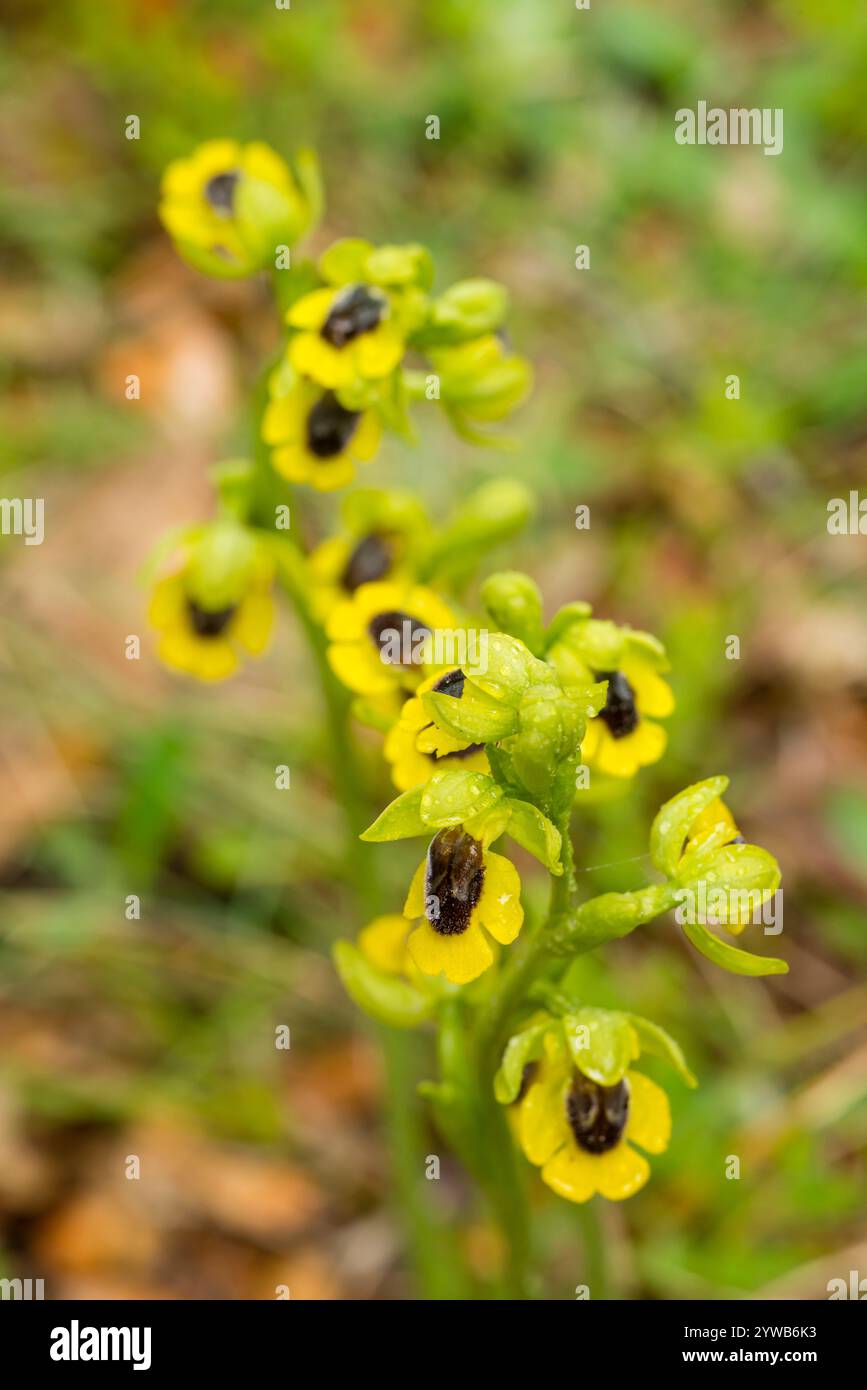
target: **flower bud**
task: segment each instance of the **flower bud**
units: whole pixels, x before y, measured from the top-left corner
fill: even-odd
[[[504,321],[508,307],[508,295],[504,286],[490,279],[475,278],[455,283],[431,304],[428,324],[424,332],[425,341],[435,344],[455,344],[493,333]]]
[[[531,578],[519,572],[511,571],[492,575],[482,584],[481,597],[492,620],[498,628],[520,639],[534,654],[540,654],[543,640],[542,613],[542,599],[538,587]]]

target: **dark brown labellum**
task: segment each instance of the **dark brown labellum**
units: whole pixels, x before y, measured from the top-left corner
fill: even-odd
[[[441,830],[432,841],[428,852],[425,879],[425,915],[432,928],[441,935],[449,936],[463,933],[469,925],[472,913],[481,896],[485,872],[483,848],[481,844],[458,826]]]
[[[191,599],[187,599],[187,606],[188,612],[193,629],[198,636],[205,638],[215,638],[223,634],[237,610],[237,606],[233,605],[217,610],[208,610],[201,607]]]
[[[321,336],[335,348],[341,348],[362,334],[374,330],[382,319],[385,307],[383,297],[373,294],[366,286],[360,285],[352,288],[340,296],[333,305],[321,329]]]
[[[616,739],[622,738],[634,731],[639,722],[633,687],[620,670],[595,672],[597,681],[608,680],[606,704],[598,715],[606,724],[612,736]]]
[[[372,532],[360,541],[353,550],[345,566],[341,576],[341,585],[348,593],[353,593],[363,584],[380,580],[388,574],[392,564],[392,556],[390,548],[384,537]]]
[[[375,644],[379,647],[382,660],[387,664],[402,666],[418,665],[423,661],[423,646],[431,634],[429,628],[403,611],[393,610],[375,615],[368,625],[368,630]],[[393,649],[396,638],[399,646],[399,656],[395,656]]]
[[[331,458],[343,452],[353,437],[361,417],[360,413],[351,411],[341,405],[334,393],[326,391],[308,413],[306,431],[308,448],[318,458]]]
[[[623,1080],[611,1087],[601,1086],[577,1071],[566,1099],[567,1118],[577,1144],[588,1153],[600,1154],[613,1149],[623,1136],[628,1118],[630,1096],[628,1082]]]
[[[462,670],[458,668],[443,675],[433,687],[434,692],[446,694],[451,697],[460,699],[463,694],[466,678]]]
[[[226,217],[231,217],[234,212],[234,199],[240,173],[236,171],[227,171],[211,178],[205,186],[204,195],[211,208],[220,215]]]

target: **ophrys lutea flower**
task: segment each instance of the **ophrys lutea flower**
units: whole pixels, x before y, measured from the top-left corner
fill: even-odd
[[[212,140],[201,145],[188,157],[171,162],[164,172],[159,215],[181,255],[200,270],[221,277],[247,276],[269,264],[273,267],[278,244],[292,245],[314,222],[319,212],[318,168],[312,152],[304,151],[297,156],[295,172],[268,146],[258,141],[244,146],[233,140]]]
[[[248,531],[231,523],[210,526],[189,548],[180,567],[155,585],[149,608],[149,621],[159,634],[158,655],[166,665],[205,681],[216,681],[232,676],[245,656],[259,656],[267,646],[274,620],[272,590],[273,566],[266,552]]]
[[[331,491],[348,485],[354,479],[356,463],[370,461],[378,450],[382,432],[379,418],[374,408],[352,409],[343,404],[334,391],[324,389],[312,380],[299,376],[284,362],[272,376],[270,384],[271,397],[262,421],[262,438],[271,447],[273,467],[291,482],[307,484],[320,491]]]
[[[489,937],[506,946],[513,941],[523,925],[519,875],[511,861],[489,849],[460,825],[441,829],[431,841],[427,854],[415,873],[404,908],[405,917],[420,921],[408,939],[409,954],[420,970],[429,975],[444,973],[447,981],[463,985],[477,978],[493,963],[494,953]]]
[[[651,1169],[640,1149],[653,1155],[665,1151],[672,1131],[667,1095],[656,1083],[632,1066],[644,1047],[666,1057],[690,1086],[696,1084],[676,1043],[660,1027],[641,1017],[594,1008],[577,1006],[560,1018],[537,1014],[508,1044],[495,1084],[497,1098],[517,1113],[513,1127],[526,1157],[542,1170],[541,1177],[557,1194],[582,1203],[597,1193],[616,1201],[635,1194],[646,1183]]]
[[[668,742],[665,729],[655,720],[669,716],[674,708],[674,696],[662,673],[668,665],[662,645],[649,634],[583,616],[574,621],[550,644],[547,654],[564,684],[607,681],[606,701],[596,717],[589,722],[582,744],[582,760],[611,777],[630,778],[641,768],[660,759]]]
[[[454,631],[455,620],[448,606],[431,590],[421,586],[407,588],[388,582],[364,583],[352,597],[338,604],[328,618],[326,630],[329,638],[328,659],[335,673],[346,686],[357,694],[375,696],[414,690],[425,676],[435,654],[436,634]]]

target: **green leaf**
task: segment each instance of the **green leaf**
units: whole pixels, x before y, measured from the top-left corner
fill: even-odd
[[[348,994],[363,1011],[389,1026],[403,1028],[416,1026],[431,1016],[435,1002],[401,977],[387,974],[373,965],[353,943],[343,940],[335,943],[332,953],[335,967]]]
[[[646,1052],[669,1062],[689,1087],[694,1088],[698,1085],[697,1079],[689,1068],[679,1044],[660,1026],[638,1015],[626,1014],[638,1035],[642,1053]]]
[[[389,804],[371,826],[361,834],[360,838],[365,841],[382,842],[428,834],[428,823],[422,818],[420,809],[424,787],[416,787],[404,793]]]
[[[726,790],[729,780],[726,776],[717,776],[692,785],[662,805],[653,821],[650,837],[650,853],[654,866],[669,877],[673,877],[677,869],[690,827],[701,812]]]
[[[488,813],[503,799],[502,789],[486,774],[465,769],[435,773],[424,787],[416,790],[420,792],[420,816],[425,826],[437,829],[460,824]]]
[[[513,1103],[519,1095],[523,1081],[525,1066],[542,1056],[545,1034],[554,1026],[554,1019],[544,1019],[510,1038],[504,1051],[501,1064],[494,1078],[494,1093],[497,1101],[504,1105]]]
[[[523,800],[509,799],[509,806],[511,813],[506,831],[513,839],[530,853],[554,875],[559,876],[564,871],[560,860],[561,838],[559,830],[537,807]]]
[[[705,957],[733,974],[753,977],[788,973],[789,968],[788,963],[778,958],[757,956],[723,942],[701,924],[684,922],[682,926],[685,933],[691,942]]]
[[[600,1085],[613,1086],[622,1079],[630,1064],[639,1054],[638,1040],[629,1018],[623,1014],[593,1007],[585,1007],[562,1018],[564,1034],[574,1064],[583,1074]]]

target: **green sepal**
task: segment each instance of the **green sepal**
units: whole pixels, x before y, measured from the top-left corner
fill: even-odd
[[[301,234],[305,221],[305,210],[301,199],[266,181],[244,174],[238,181],[234,199],[234,218],[239,237],[246,251],[259,267],[265,268],[275,264],[277,246],[283,244],[291,247]]]
[[[339,286],[366,280],[368,258],[374,250],[373,244],[363,238],[345,237],[337,240],[319,257],[319,269],[323,278],[331,285]]]
[[[470,743],[485,743],[498,741],[514,730],[518,721],[515,710],[491,698],[467,680],[460,699],[440,692],[429,691],[421,697],[425,707],[439,728],[455,737],[465,739]]]
[[[376,284],[394,288],[413,286],[429,291],[434,279],[434,264],[430,251],[422,244],[410,243],[402,245],[383,245],[373,249],[366,262],[366,274]]]
[[[496,1100],[503,1105],[512,1104],[517,1098],[521,1089],[525,1067],[542,1056],[545,1036],[555,1025],[555,1021],[549,1018],[534,1024],[510,1038],[504,1050],[500,1066],[495,1074],[493,1086]]]
[[[567,1045],[574,1064],[585,1076],[602,1086],[615,1086],[624,1076],[631,1062],[638,1057],[640,1050],[637,1036],[628,1017],[622,1013],[586,1006],[562,1018],[562,1026]]]
[[[675,879],[681,885],[693,888],[703,881],[708,892],[729,894],[750,893],[762,894],[757,906],[767,901],[776,892],[781,880],[779,865],[773,855],[762,847],[750,844],[729,844],[719,848],[688,852],[681,858]],[[715,910],[714,915],[720,923],[739,922],[741,917],[724,912],[721,916]]]
[[[554,824],[534,805],[523,800],[509,799],[510,817],[506,828],[509,836],[530,853],[555,876],[561,875],[564,869],[560,860],[561,834]]]
[[[722,796],[729,784],[729,779],[724,776],[717,776],[691,785],[661,806],[652,824],[650,835],[650,852],[652,862],[657,869],[670,877],[675,876],[691,826],[699,815],[718,797]]]
[[[682,923],[683,931],[694,946],[708,959],[733,974],[752,977],[785,974],[789,969],[788,963],[778,958],[757,956],[723,942],[700,923]]]
[[[479,277],[457,282],[431,302],[426,323],[413,338],[414,345],[424,348],[431,348],[467,342],[495,331],[504,321],[508,308],[508,293],[504,286],[492,280]]]
[[[486,669],[471,672],[473,683],[493,698],[516,708],[522,697],[531,686],[545,684],[556,686],[556,674],[548,664],[536,658],[520,640],[503,632],[490,632],[488,636],[486,646]]]
[[[680,1045],[660,1026],[638,1015],[626,1014],[638,1037],[642,1053],[648,1053],[669,1062],[689,1087],[694,1088],[698,1086],[698,1081],[688,1066]]]
[[[348,994],[365,1013],[392,1027],[405,1028],[417,1026],[432,1015],[435,1001],[403,978],[378,970],[353,943],[342,939],[333,945],[332,954],[335,967]]]
[[[209,525],[204,529],[198,542],[191,550],[186,577],[186,585],[188,596],[209,611],[230,606],[238,602],[245,592],[255,565],[260,543],[256,534],[228,515]]]
[[[490,815],[504,799],[504,792],[488,774],[462,769],[435,773],[421,789],[419,806],[420,816],[424,826],[438,829],[476,821]]]
[[[363,841],[382,842],[428,834],[428,825],[421,815],[421,803],[424,787],[418,786],[400,795],[386,807],[375,821],[359,836]]]
[[[570,602],[559,609],[546,630],[546,645],[550,647],[564,636],[573,625],[583,621],[591,615],[592,607],[589,603],[577,600]]]

